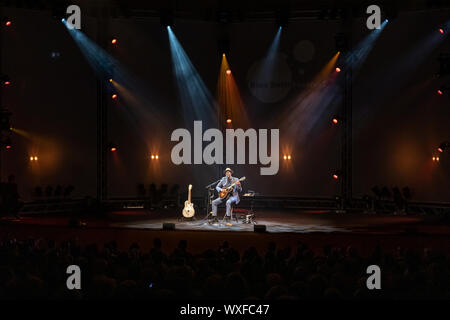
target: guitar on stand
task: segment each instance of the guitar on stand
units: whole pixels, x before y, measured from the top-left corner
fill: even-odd
[[[190,184],[188,188],[188,200],[185,201],[183,211],[182,209],[182,213],[183,217],[180,219],[184,219],[193,220],[194,218],[195,212],[194,205],[191,201],[191,193],[192,185]]]

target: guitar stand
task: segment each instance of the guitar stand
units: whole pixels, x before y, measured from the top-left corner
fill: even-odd
[[[178,221],[181,222],[191,222],[196,220],[195,216],[191,217],[192,218],[187,218],[183,216],[182,216],[178,218]]]

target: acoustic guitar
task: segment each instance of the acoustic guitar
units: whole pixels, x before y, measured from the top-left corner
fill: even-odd
[[[191,201],[191,193],[192,185],[190,184],[188,188],[188,200],[185,201],[184,207],[182,211],[182,215],[186,218],[191,218],[194,216],[195,212],[194,205]]]
[[[239,179],[235,182],[231,184],[231,185],[227,187],[222,189],[219,193],[219,197],[222,199],[224,199],[228,197],[233,191],[234,187],[238,181],[243,181],[247,178],[245,176]]]

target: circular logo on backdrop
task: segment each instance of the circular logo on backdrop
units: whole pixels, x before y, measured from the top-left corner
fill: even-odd
[[[256,62],[250,67],[247,77],[249,89],[257,99],[264,103],[273,103],[282,100],[289,92],[292,86],[292,74],[284,54],[278,54],[271,60],[263,59]]]

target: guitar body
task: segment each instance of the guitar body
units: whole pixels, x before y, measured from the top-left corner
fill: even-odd
[[[188,190],[188,200],[185,201],[184,207],[182,211],[182,214],[184,218],[192,218],[195,214],[194,204],[191,201],[191,193],[192,185],[189,185]]]
[[[182,213],[185,218],[192,218],[195,214],[194,204],[187,201],[185,201],[184,207]]]
[[[234,187],[235,186],[237,181],[243,181],[247,178],[246,177],[242,177],[232,184],[226,188],[222,189],[219,193],[219,197],[222,199],[225,199],[229,197],[233,191]]]

